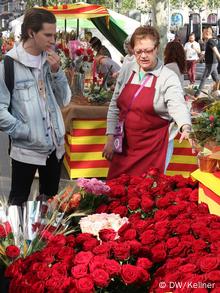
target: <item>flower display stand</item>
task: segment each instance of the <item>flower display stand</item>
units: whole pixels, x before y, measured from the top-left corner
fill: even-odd
[[[102,157],[102,153],[106,140],[105,132],[106,130],[106,119],[73,119],[71,123],[71,128],[70,133],[66,135],[66,153],[64,159],[64,164],[68,173],[70,178],[89,177],[106,177],[108,172],[108,161]]]
[[[197,161],[197,156],[194,154],[192,154],[192,150],[191,146],[188,141],[189,140],[184,140],[180,145],[179,141],[180,135],[178,135],[174,140],[174,148],[173,155],[167,169],[166,175],[175,175],[179,174],[185,177],[189,177],[191,173],[197,169],[198,168]]]
[[[210,213],[213,214],[220,216],[220,172],[214,173],[201,172],[199,169],[194,172],[191,175],[193,178],[199,181],[199,203],[203,202],[207,204],[209,208]]]

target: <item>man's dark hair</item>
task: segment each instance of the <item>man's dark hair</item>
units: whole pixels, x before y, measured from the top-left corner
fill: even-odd
[[[43,23],[47,23],[54,24],[56,23],[56,18],[53,13],[50,12],[44,9],[36,8],[32,8],[26,11],[24,18],[23,23],[21,27],[21,40],[24,42],[26,42],[30,37],[28,33],[28,30],[32,29],[31,30],[36,33],[40,31],[43,27]]]

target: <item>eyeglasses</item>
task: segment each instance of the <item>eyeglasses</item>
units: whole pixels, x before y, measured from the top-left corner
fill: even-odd
[[[144,49],[134,50],[134,54],[138,56],[141,56],[144,52],[145,56],[147,54],[148,55],[152,54],[156,47],[156,45],[151,49]]]

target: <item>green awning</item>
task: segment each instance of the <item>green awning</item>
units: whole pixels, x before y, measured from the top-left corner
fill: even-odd
[[[97,28],[121,54],[125,56],[126,54],[123,47],[123,44],[127,36],[127,33],[119,26],[118,21],[116,21],[110,16],[109,28],[106,23],[105,17],[96,18],[90,19]]]

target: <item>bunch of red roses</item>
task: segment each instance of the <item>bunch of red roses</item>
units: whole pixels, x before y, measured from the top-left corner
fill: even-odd
[[[207,206],[203,204],[197,205],[198,191],[196,183],[191,180],[178,176],[169,177],[158,173],[156,169],[152,169],[141,177],[124,175],[107,183],[112,190],[108,193],[109,204],[101,204],[96,212],[115,213],[129,218],[129,223],[124,224],[118,231],[119,238],[115,239],[116,232],[112,229],[102,229],[99,234],[99,239],[88,233],[81,233],[75,237],[71,235],[66,237],[62,235],[53,236],[49,233],[44,235],[50,242],[47,247],[23,260],[19,260],[7,268],[6,275],[12,279],[9,292],[75,292],[79,293],[100,292],[170,292],[196,292],[203,293],[207,292],[218,293],[220,288],[220,217],[209,214]],[[170,283],[190,284],[184,288],[168,287]],[[159,288],[162,281],[165,287]]]
[[[8,265],[14,261],[19,255],[20,257],[20,248],[15,245],[12,230],[10,225],[9,222],[5,221],[7,222],[1,222],[0,227],[0,262],[1,260],[3,264],[7,264]]]
[[[82,233],[75,237],[72,235],[68,236],[60,235],[55,236],[47,234],[49,241],[48,245],[41,252],[37,252],[23,259],[19,259],[6,269],[5,277],[12,278],[9,291],[14,293],[19,292],[35,292],[39,293],[44,292],[79,292],[83,293],[98,292],[104,288],[106,292],[127,292],[128,286],[138,286],[133,288],[138,288],[135,292],[142,292],[150,278],[149,270],[153,264],[145,257],[137,257],[132,263],[128,263],[129,258],[133,257],[130,247],[115,241],[104,241],[109,239],[108,234],[103,231],[100,235],[101,242],[92,235],[88,233]],[[137,291],[141,289],[142,287],[142,291]]]

